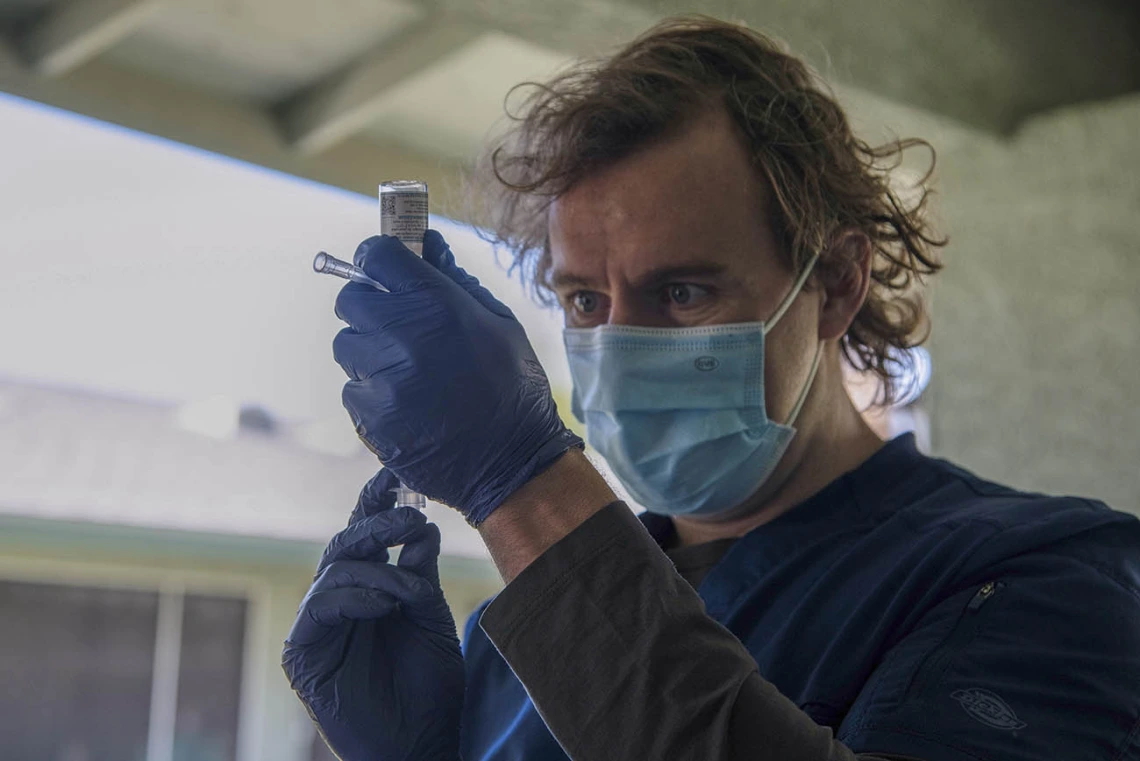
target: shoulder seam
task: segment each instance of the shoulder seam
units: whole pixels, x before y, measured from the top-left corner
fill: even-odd
[[[938,457],[929,457],[931,461],[937,464],[939,472],[948,478],[960,483],[981,497],[1032,499],[1045,498],[1055,498],[1050,495],[1037,492],[1026,492],[982,477],[948,460]],[[1001,490],[1002,494],[991,494],[977,489],[978,484],[985,484],[997,489]]]
[[[1126,593],[1140,601],[1140,588],[1133,585],[1127,580],[1118,575],[1115,570],[1094,560],[1088,558],[1052,551],[1046,548],[1042,550],[1040,554],[1048,554],[1071,559],[1097,572],[1118,586]]]

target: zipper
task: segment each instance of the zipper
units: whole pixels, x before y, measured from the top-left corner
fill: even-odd
[[[967,611],[976,611],[984,605],[997,591],[997,583],[992,581],[986,583],[978,590],[970,601],[967,606]]]
[[[951,632],[936,649],[928,655],[919,668],[907,693],[907,697],[923,697],[946,669],[953,655],[973,639],[983,619],[983,614],[986,604],[996,596],[1006,585],[1001,581],[988,581],[978,588],[967,604]]]

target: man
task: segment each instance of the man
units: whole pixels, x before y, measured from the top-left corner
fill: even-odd
[[[889,402],[903,353],[923,328],[925,316],[912,282],[939,269],[921,201],[908,207],[891,189],[882,163],[908,144],[873,150],[853,137],[842,112],[800,62],[757,33],[705,18],[664,23],[609,60],[577,69],[538,91],[494,161],[490,230],[565,310],[575,413],[621,482],[648,511],[639,520],[615,497],[559,420],[545,377],[514,315],[458,267],[439,234],[428,233],[422,261],[390,238],[369,239],[356,259],[390,294],[350,283],[338,297],[337,314],[350,325],[334,341],[335,356],[350,377],[343,398],[361,437],[387,466],[365,489],[348,527],[329,546],[285,648],[284,669],[330,745],[343,759],[747,759],[794,760],[919,758],[927,761],[1140,759],[1140,522],[1092,501],[1018,493],[918,453],[910,436],[884,443],[868,428],[843,387],[843,362],[878,375]],[[507,586],[468,622],[462,655],[438,579],[439,533],[416,512],[391,507],[396,480],[458,509],[479,529]],[[397,565],[387,563],[387,548],[403,544]]]

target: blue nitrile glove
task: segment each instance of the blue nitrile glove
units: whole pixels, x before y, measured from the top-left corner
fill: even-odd
[[[472,525],[478,525],[510,495],[569,449],[584,444],[560,420],[547,379],[519,322],[510,310],[456,264],[448,245],[437,231],[427,231],[421,260],[394,237],[378,235],[361,243],[354,262],[391,291],[387,294],[365,285],[349,282],[338,295],[335,313],[349,325],[334,340],[334,356],[350,378],[343,391],[343,401],[362,440],[407,487],[461,511]]]
[[[464,666],[454,621],[439,585],[440,531],[413,508],[393,508],[396,478],[384,469],[365,486],[347,528],[333,538],[320,561],[315,581],[302,603],[283,652],[282,665],[292,685],[331,748],[342,761],[458,761],[460,722],[465,685]],[[396,566],[388,563],[388,548],[403,544]]]

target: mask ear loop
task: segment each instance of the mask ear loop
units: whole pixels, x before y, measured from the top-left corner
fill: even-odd
[[[785,425],[789,427],[792,427],[800,412],[806,400],[813,385],[819,367],[822,351],[823,341],[817,343],[817,344],[808,378],[793,408]]]
[[[812,272],[820,254],[816,251],[796,280],[788,295],[763,327],[765,335],[773,328],[784,315],[800,292]],[[818,370],[822,351],[822,342],[818,342],[816,348],[808,378],[793,408],[785,425],[791,428],[797,418],[809,394]]]
[[[775,326],[788,310],[800,292],[814,268],[819,256],[818,252],[814,254],[796,280],[784,301],[779,305],[775,313],[765,322],[764,329],[765,335]]]

